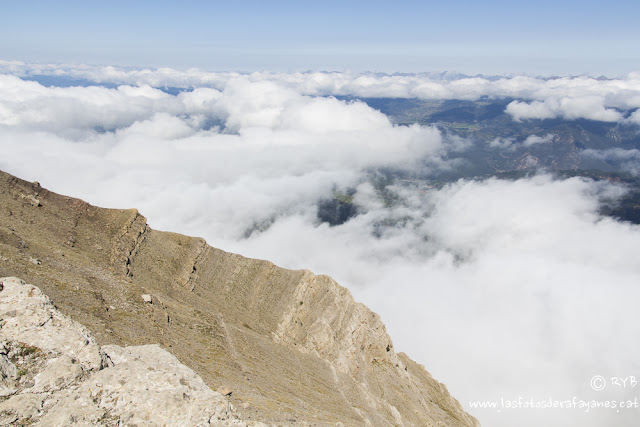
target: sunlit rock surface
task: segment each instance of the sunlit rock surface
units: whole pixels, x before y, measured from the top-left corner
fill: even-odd
[[[47,297],[36,287],[14,277],[0,279],[0,313],[2,320],[0,353],[1,395],[6,398],[0,402],[0,424],[32,424],[46,426],[85,425],[164,425],[187,426],[224,425],[263,425],[239,421],[227,399],[222,394],[212,391],[193,371],[182,364],[171,354],[155,345],[124,347],[109,345],[101,348],[87,329],[59,312]]]

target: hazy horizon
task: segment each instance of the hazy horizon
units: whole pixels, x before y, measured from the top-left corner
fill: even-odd
[[[435,4],[409,0],[390,3],[381,1],[327,2],[303,5],[289,0],[271,2],[239,1],[233,3],[192,0],[179,3],[142,1],[133,3],[116,1],[105,4],[90,4],[74,0],[61,3],[38,1],[12,2],[2,7],[7,18],[0,29],[0,58],[27,62],[183,68],[196,67],[211,71],[274,71],[278,72],[313,71],[392,72],[454,71],[470,74],[606,75],[613,78],[640,69],[640,54],[636,48],[640,41],[635,20],[640,13],[640,5],[634,1],[616,0],[604,4],[594,0],[543,1],[516,4],[497,0],[481,3],[463,0]]]

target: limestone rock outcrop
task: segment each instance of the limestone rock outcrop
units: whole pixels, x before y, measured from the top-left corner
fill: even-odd
[[[58,349],[54,369],[69,372],[70,378],[96,377],[118,372],[117,359],[136,365],[152,358],[136,356],[156,344],[196,373],[211,390],[223,390],[240,419],[278,425],[349,426],[473,426],[478,424],[436,379],[402,352],[397,354],[379,316],[354,301],[349,291],[328,277],[301,270],[286,270],[267,261],[250,259],[211,247],[202,239],[154,230],[137,210],[105,209],[48,191],[36,183],[30,183],[0,172],[0,276],[16,276],[39,287],[65,315],[86,326],[96,340],[86,338],[86,355]],[[8,378],[14,374],[13,368],[0,356],[0,370]],[[57,387],[56,377],[38,381],[43,390]],[[17,386],[9,380],[4,394]],[[37,402],[24,402],[23,407],[38,407]],[[111,345],[128,348],[116,352]],[[108,359],[116,365],[105,369]],[[42,342],[34,347],[47,351]],[[19,390],[10,399],[23,395]],[[129,346],[145,346],[133,351]]]
[[[260,426],[265,424],[240,421],[224,395],[213,391],[190,369],[180,363],[173,355],[156,345],[122,347],[115,345],[99,346],[88,329],[59,312],[39,289],[16,278],[1,278],[0,283],[0,396],[5,397],[0,403],[0,425],[29,424],[48,426],[89,425],[150,425],[199,426],[215,425],[228,426]]]

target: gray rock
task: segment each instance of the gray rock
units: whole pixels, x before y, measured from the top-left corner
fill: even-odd
[[[17,377],[17,369],[13,363],[9,359],[6,354],[0,354],[0,380],[11,379]]]
[[[29,389],[29,392],[36,393],[50,392],[67,388],[73,384],[77,383],[83,373],[81,366],[73,359],[67,355],[60,355],[62,356],[47,361],[46,365],[42,371],[36,375],[34,379],[35,383],[33,387]]]
[[[64,354],[76,360],[83,370],[91,371],[100,369],[102,362],[102,353],[88,329],[63,315],[54,307],[49,298],[36,287],[25,283],[17,278],[3,278],[4,289],[0,293],[0,313],[12,311],[14,315],[10,317],[4,316],[5,323],[0,330],[0,339],[7,341],[19,342],[29,347],[38,349],[48,355],[59,356]]]
[[[113,345],[99,347],[90,333],[85,327],[61,314],[39,289],[15,278],[0,279],[0,313],[15,309],[16,315],[7,318],[5,324],[0,330],[0,372],[2,376],[4,396],[12,396],[0,403],[0,425],[9,425],[17,422],[41,426],[94,425],[108,425],[237,426],[244,425],[265,426],[258,422],[247,423],[239,420],[233,408],[222,394],[211,390],[194,371],[180,363],[176,357],[156,345],[124,347]],[[10,360],[9,354],[20,362],[20,370],[29,381],[19,378],[18,369]]]

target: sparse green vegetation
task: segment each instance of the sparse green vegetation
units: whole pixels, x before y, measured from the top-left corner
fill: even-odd
[[[20,354],[22,357],[26,357],[35,353],[41,351],[38,347],[30,346],[26,344],[21,343],[20,348],[21,346]]]

